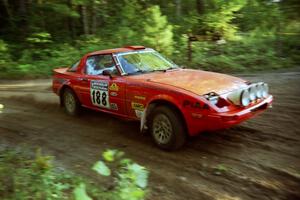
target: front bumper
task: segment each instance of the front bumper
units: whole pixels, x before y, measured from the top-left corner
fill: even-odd
[[[272,106],[273,98],[274,97],[270,95],[265,99],[257,104],[248,106],[247,108],[243,108],[233,111],[226,112],[222,113],[215,113],[196,118],[195,117],[191,117],[188,123],[188,127],[190,135],[196,135],[200,132],[205,131],[212,131],[216,130],[225,129],[242,122],[257,115],[262,112],[268,108]]]

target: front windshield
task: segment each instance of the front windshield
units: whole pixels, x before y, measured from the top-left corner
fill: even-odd
[[[118,55],[118,59],[123,69],[123,70],[126,74],[130,74],[143,73],[157,71],[164,71],[175,68],[178,68],[177,65],[170,61],[165,58],[157,52],[153,51],[133,51],[135,52],[130,52],[122,53]]]

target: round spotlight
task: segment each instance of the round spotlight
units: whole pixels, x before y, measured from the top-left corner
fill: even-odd
[[[241,105],[246,107],[247,106],[250,104],[250,95],[248,90],[246,89],[247,90],[243,90],[241,94],[240,103]]]
[[[262,93],[262,97],[265,98],[267,97],[269,93],[269,89],[268,84],[264,83],[262,85],[263,90]]]
[[[256,86],[256,96],[257,98],[261,98],[262,97],[263,89],[262,83],[258,83]]]
[[[251,101],[255,100],[256,98],[257,91],[256,90],[256,85],[251,85],[253,86],[250,86],[248,90],[249,90],[249,97]]]

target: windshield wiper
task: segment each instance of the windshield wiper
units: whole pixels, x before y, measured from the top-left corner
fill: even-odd
[[[132,75],[140,73],[145,73],[149,72],[149,71],[138,69],[140,70],[138,70],[134,72],[127,73],[127,75]]]
[[[166,69],[162,69],[152,70],[155,71],[160,71],[165,72],[172,69],[177,69],[174,67],[170,67]]]

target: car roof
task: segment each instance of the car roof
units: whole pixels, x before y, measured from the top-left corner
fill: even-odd
[[[143,46],[127,46],[125,47],[110,49],[95,51],[87,54],[87,56],[102,54],[108,54],[117,53],[124,52],[135,51],[145,49],[147,49]]]

